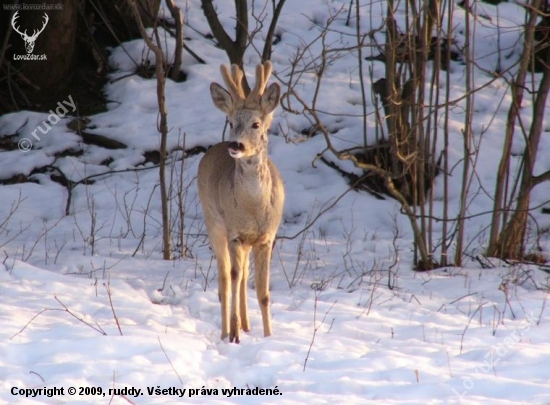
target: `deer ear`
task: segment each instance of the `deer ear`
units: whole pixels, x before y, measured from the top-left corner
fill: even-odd
[[[233,101],[229,92],[224,89],[223,87],[216,83],[211,83],[210,87],[210,91],[213,102],[216,107],[225,113],[229,115],[233,108]]]
[[[265,114],[269,114],[277,108],[279,102],[280,96],[280,86],[276,83],[272,83],[265,91],[261,97],[260,102],[261,107]]]

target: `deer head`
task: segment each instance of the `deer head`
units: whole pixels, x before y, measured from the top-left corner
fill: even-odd
[[[267,133],[272,121],[272,113],[278,105],[280,94],[280,88],[277,83],[273,83],[265,90],[272,68],[271,61],[267,61],[263,64],[258,64],[256,71],[256,81],[254,87],[249,94],[245,94],[242,84],[244,72],[236,65],[232,65],[230,70],[225,65],[221,65],[221,73],[228,90],[226,90],[217,83],[212,83],[210,87],[211,96],[216,107],[227,114],[231,129],[229,149],[230,155],[236,159],[258,155],[266,153],[267,145]]]
[[[13,16],[11,21],[13,29],[19,34],[20,34],[22,38],[25,42],[25,47],[28,54],[32,53],[36,40],[39,35],[44,29],[49,21],[49,17],[45,12],[44,16],[45,20],[41,29],[39,30],[34,30],[31,36],[26,35],[26,30],[22,33],[15,24],[18,17],[18,11],[16,11]]]

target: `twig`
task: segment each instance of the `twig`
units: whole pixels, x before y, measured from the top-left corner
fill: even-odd
[[[456,299],[449,303],[449,305],[451,305],[463,299],[464,298],[475,295],[479,294],[476,292],[472,292],[474,293],[470,293],[460,297]]]
[[[540,313],[536,324],[538,325],[536,326],[540,326],[540,324],[545,308],[548,295],[549,295],[548,292],[545,292],[543,302],[542,304]]]
[[[117,316],[115,312],[114,305],[113,306],[112,296],[109,284],[103,283],[104,286],[107,292],[111,309],[113,314],[113,316],[116,322],[117,327],[121,336],[123,336],[123,332],[122,332],[118,317]]]
[[[505,298],[505,302],[504,306],[503,315],[505,314],[506,306],[507,304],[510,309],[511,314],[513,319],[516,319],[516,317],[510,302],[508,294],[508,281],[503,281],[500,285],[498,289],[501,290],[504,294]]]
[[[448,348],[445,348],[446,356],[447,354],[448,366],[449,374],[451,378],[453,378],[453,374],[452,374],[450,358],[449,353],[447,349]]]
[[[131,257],[135,257],[139,250],[141,246],[143,246],[145,241],[147,225],[147,214],[149,211],[151,202],[155,193],[156,189],[159,185],[155,184],[152,190],[145,208],[143,219],[143,231],[142,233],[138,244]]]
[[[25,325],[23,328],[10,337],[10,341],[11,340],[21,333],[37,318],[44,313],[50,311],[57,311],[66,312],[76,319],[93,329],[105,336],[108,334],[98,325],[96,327],[87,322],[83,319],[78,317],[71,311],[54,295],[54,299],[65,309],[53,308],[47,308],[42,310],[31,318]]]
[[[399,253],[399,249],[397,245],[397,240],[399,237],[399,231],[396,217],[394,214],[393,219],[394,229],[392,243],[393,250],[395,253],[395,257],[393,263],[389,266],[388,271],[388,290],[392,290],[397,287],[396,281],[397,277],[397,272],[394,273],[393,269],[399,265],[400,259]],[[391,280],[393,275],[393,281]]]
[[[178,379],[183,386],[183,382],[181,378],[175,368],[173,364],[167,354],[162,344],[159,336],[157,336],[159,343],[160,346],[165,356],[172,368]]]
[[[353,185],[349,188],[342,194],[331,204],[325,208],[320,211],[311,222],[296,234],[292,236],[277,236],[276,238],[277,240],[281,239],[285,239],[292,240],[296,238],[306,231],[325,213],[331,209],[348,193],[353,190]]]
[[[45,381],[43,377],[39,374],[33,371],[30,371],[29,374],[31,374],[35,375],[39,377],[44,384],[45,382]]]
[[[463,345],[463,341],[467,330],[473,318],[480,309],[482,308],[483,304],[480,304],[478,307],[470,317],[466,326],[466,327],[461,335],[460,346],[460,352],[458,353],[462,354]]]
[[[338,301],[334,301],[334,302],[331,306],[326,312],[320,324],[317,327],[316,322],[317,307],[318,299],[318,292],[315,293],[314,308],[314,317],[313,321],[314,329],[311,342],[308,351],[304,360],[303,372],[304,371],[305,372],[308,360],[315,340],[316,334],[317,332],[324,323],[327,316],[329,312],[330,312],[337,302]]]
[[[503,314],[500,312],[496,306],[494,306],[493,311],[493,321],[492,319],[493,325],[493,330],[492,335],[495,336],[498,329],[499,324],[500,325]],[[495,323],[495,314],[497,314],[498,312],[498,318]]]
[[[164,290],[166,286],[166,282],[170,272],[168,271],[165,276],[163,282],[163,284],[161,288],[157,289],[158,293],[159,292],[165,291]]]
[[[113,381],[112,385],[113,389],[109,403],[109,405],[111,405],[112,402],[115,395],[114,393],[115,391],[114,392],[115,384],[115,380],[116,374],[114,370],[113,371]]]
[[[112,404],[115,394],[116,391],[114,390],[115,386],[115,371],[113,371],[113,388],[110,400],[109,401],[109,405]],[[124,395],[117,395],[121,398],[125,400],[130,404],[132,405],[136,405],[135,402],[132,401]]]
[[[98,326],[96,322],[97,328],[85,321],[81,318],[78,317],[66,307],[66,305],[61,302],[57,297],[58,296],[54,296],[54,298],[64,309],[64,310],[76,319],[80,321],[91,328],[97,331],[107,337],[107,333],[100,327]]]

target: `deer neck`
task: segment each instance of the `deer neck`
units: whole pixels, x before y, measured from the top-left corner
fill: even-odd
[[[255,205],[259,207],[270,201],[272,183],[270,170],[266,151],[263,151],[256,155],[235,160],[235,165],[234,181],[235,189],[235,197],[243,203],[247,204]]]

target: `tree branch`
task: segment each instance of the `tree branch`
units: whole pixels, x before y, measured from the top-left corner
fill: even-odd
[[[236,25],[235,29],[236,33],[236,39],[234,45],[237,47],[244,49],[246,48],[248,36],[248,8],[246,0],[235,0],[236,18]]]
[[[550,170],[536,176],[533,176],[533,186],[535,186],[541,183],[546,181],[550,181]]]
[[[262,54],[262,62],[264,62],[271,59],[272,48],[273,38],[279,17],[286,0],[280,0],[274,10],[272,19],[267,32],[266,36],[266,40]]]
[[[157,79],[157,97],[160,119],[158,126],[158,130],[161,135],[159,173],[163,230],[163,260],[170,260],[171,252],[170,225],[168,201],[168,194],[166,184],[166,177],[165,172],[167,156],[166,155],[168,130],[167,121],[167,109],[165,99],[165,88],[166,76],[164,55],[162,49],[149,38],[139,14],[135,0],[127,0],[139,29],[141,35],[149,48],[155,55],[155,67]],[[157,35],[157,41],[159,40]]]
[[[227,53],[230,64],[237,64],[244,72],[243,56],[247,46],[248,32],[248,9],[247,0],[235,0],[236,16],[236,40],[234,41],[230,38],[219,20],[215,9],[211,0],[201,0],[204,14],[207,20],[213,35],[218,42],[218,45]],[[250,88],[245,74],[242,83],[245,94],[250,93]]]
[[[201,0],[203,11],[209,25],[212,31],[212,35],[216,38],[220,47],[226,51],[226,52],[234,46],[234,43],[224,29],[218,18],[216,11],[213,5],[212,0]]]
[[[183,19],[181,9],[175,5],[174,0],[166,0],[166,4],[175,22],[176,28],[176,46],[174,60],[172,68],[170,75],[170,78],[175,81],[178,80],[180,70],[182,62],[182,50],[184,46],[183,39]]]

